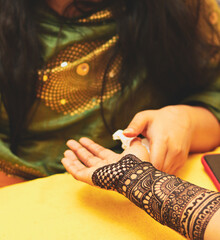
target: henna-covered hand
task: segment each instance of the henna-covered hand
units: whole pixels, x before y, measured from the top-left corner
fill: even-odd
[[[220,207],[220,193],[215,192],[199,187],[174,176],[165,173],[158,170],[150,163],[146,161],[142,161],[138,158],[148,160],[148,154],[146,148],[137,140],[121,155],[104,148],[85,137],[78,142],[71,140],[67,144],[71,149],[64,153],[65,157],[62,161],[68,172],[72,174],[75,179],[103,188],[117,191],[125,196],[135,204],[146,212],[157,221],[173,229],[189,239],[193,239],[200,240],[204,239],[204,235],[208,224],[213,217],[212,225],[211,223],[212,228],[209,227],[209,235],[213,236],[205,239],[219,239],[220,235],[216,221],[218,222],[220,217],[219,211]],[[218,212],[214,219],[213,215]],[[213,235],[212,227],[215,231]],[[135,157],[133,154],[139,155]]]
[[[204,235],[207,225],[214,214],[220,207],[220,193],[215,192],[202,188],[173,176],[160,171],[154,168],[150,162],[143,162],[133,155],[126,155],[119,162],[101,168],[96,170],[93,175],[93,180],[94,184],[102,188],[115,190],[127,197],[130,200],[139,207],[146,211],[149,215],[162,224],[167,226],[173,229],[189,239],[195,239],[200,240],[204,238]]]

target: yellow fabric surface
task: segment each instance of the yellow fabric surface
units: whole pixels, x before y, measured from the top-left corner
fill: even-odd
[[[0,239],[3,240],[65,240],[93,240],[101,239],[110,240],[114,239],[137,240],[141,239],[154,240],[180,240],[184,238],[175,232],[151,219],[143,210],[139,209],[132,203],[120,194],[95,188],[76,181],[67,173],[65,174],[59,174],[48,177],[14,185],[0,189]],[[201,158],[202,154],[195,154],[190,156],[187,162],[184,166],[176,175],[195,184],[213,190],[217,190],[206,173],[201,163]],[[220,147],[214,151],[220,153]]]

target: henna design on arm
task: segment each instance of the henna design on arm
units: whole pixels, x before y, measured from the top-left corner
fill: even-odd
[[[167,226],[173,229],[189,239],[203,239],[205,230],[209,221],[214,214],[220,207],[220,193],[211,191],[197,186],[172,175],[167,174],[156,169],[148,162],[143,162],[133,155],[129,154],[122,158],[119,162],[97,169],[93,174],[92,178],[94,185],[107,189],[115,190],[124,195],[139,207],[146,211],[149,215],[162,224]]]

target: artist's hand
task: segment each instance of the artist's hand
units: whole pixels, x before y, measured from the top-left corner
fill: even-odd
[[[74,140],[69,140],[66,145],[71,149],[64,152],[64,157],[61,161],[64,166],[69,173],[76,179],[83,182],[93,185],[92,180],[92,175],[95,170],[106,165],[114,163],[120,160],[123,156],[127,154],[131,154],[135,155],[140,159],[144,161],[148,161],[149,157],[146,148],[143,146],[138,138],[132,141],[131,146],[125,150],[122,154],[117,154],[111,150],[107,149],[87,138],[81,138],[78,142]]]
[[[168,106],[158,110],[149,110],[141,112],[135,115],[135,116],[128,126],[124,131],[124,135],[128,137],[134,137],[140,134],[144,136],[149,140],[150,144],[150,162],[158,169],[165,172],[170,173],[174,173],[178,168],[182,166],[187,158],[189,151],[191,143],[192,135],[194,131],[194,127],[187,107],[183,105],[178,105],[176,106]]]

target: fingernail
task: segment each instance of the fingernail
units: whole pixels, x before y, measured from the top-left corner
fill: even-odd
[[[128,128],[124,130],[123,133],[127,134],[128,133],[134,133],[134,129],[132,128]]]

